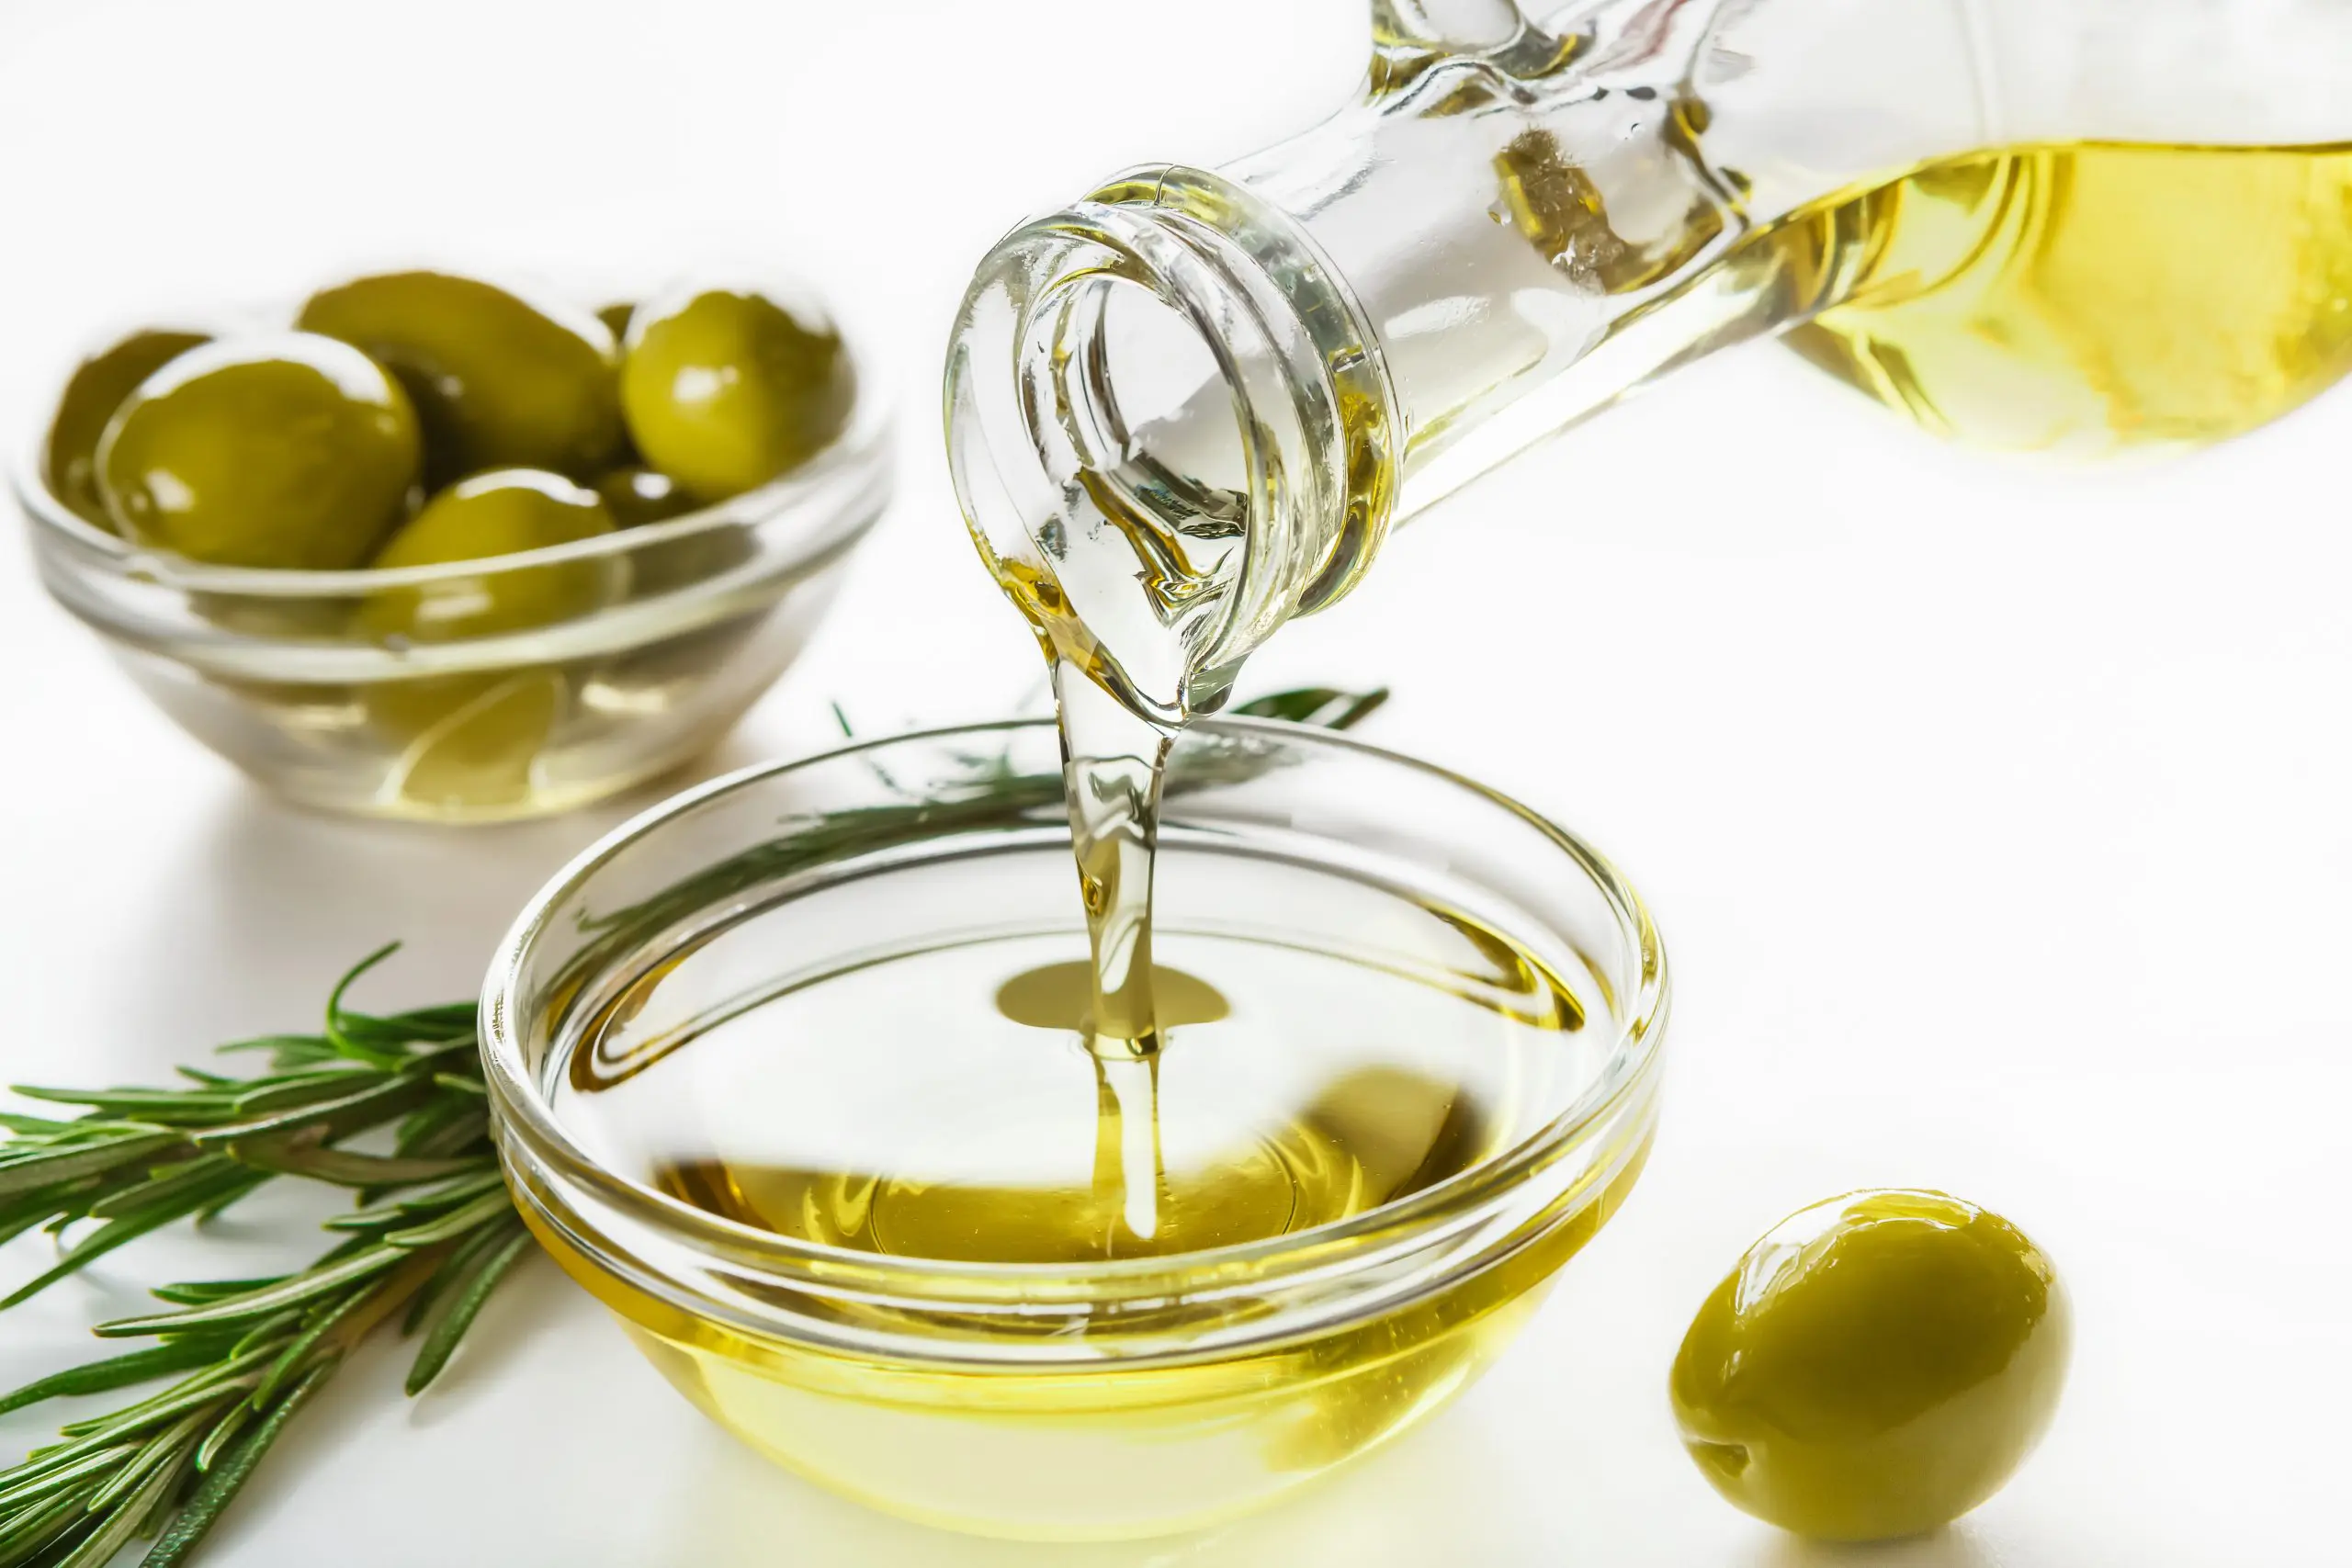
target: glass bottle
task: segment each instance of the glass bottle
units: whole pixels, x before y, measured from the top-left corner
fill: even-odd
[[[2217,439],[2277,415],[2352,369],[2352,6],[2340,0],[1600,0],[1533,14],[1509,0],[1373,0],[1373,59],[1362,98],[1303,134],[1214,172],[1173,164],[1139,168],[1012,232],[983,260],[959,314],[946,372],[952,479],[982,555],[1048,648],[1163,726],[1219,705],[1243,660],[1285,621],[1339,601],[1375,559],[1390,530],[1509,457],[1694,358],[1778,332],[1817,362],[1937,429],[2002,445],[2083,449]]]

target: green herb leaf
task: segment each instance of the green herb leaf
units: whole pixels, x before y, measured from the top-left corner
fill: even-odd
[[[199,1304],[259,1289],[277,1282],[284,1276],[273,1276],[233,1280],[182,1282],[153,1288],[149,1293],[161,1300],[178,1304]]]
[[[68,1146],[53,1153],[37,1150],[0,1163],[0,1197],[55,1186],[86,1175],[108,1172],[151,1156],[164,1157],[164,1151],[186,1148],[185,1141],[179,1133],[154,1128],[93,1147]]]
[[[225,1461],[215,1465],[141,1562],[141,1568],[170,1568],[180,1562],[211,1528],[295,1414],[307,1403],[332,1375],[337,1362],[331,1360],[313,1369],[281,1399],[266,1416],[232,1450]]]
[[[219,1360],[222,1341],[191,1337],[75,1368],[28,1383],[0,1398],[0,1415],[52,1398],[84,1396],[152,1380],[158,1376]]]
[[[510,1219],[502,1226],[503,1239],[483,1249],[469,1273],[446,1286],[445,1305],[419,1350],[404,1384],[411,1396],[423,1392],[439,1374],[493,1291],[512,1267],[530,1248],[532,1238],[518,1220]]]
[[[1304,688],[1268,694],[1239,705],[1229,710],[1236,715],[1269,718],[1344,730],[1362,721],[1387,702],[1390,693],[1385,687],[1360,694],[1328,688]]]
[[[134,1213],[179,1198],[198,1189],[210,1190],[221,1187],[220,1177],[239,1172],[239,1164],[220,1156],[204,1156],[153,1168],[148,1179],[119,1188],[88,1206],[89,1217],[107,1219]]]
[[[341,1137],[374,1125],[431,1098],[435,1088],[429,1077],[405,1073],[384,1077],[340,1097],[211,1127],[195,1135],[199,1144],[215,1145],[254,1140],[272,1134],[312,1128],[321,1129],[324,1137]]]
[[[334,1265],[293,1276],[275,1285],[176,1313],[115,1320],[98,1325],[93,1332],[106,1337],[175,1333],[247,1322],[286,1307],[311,1301],[338,1288],[399,1265],[402,1253],[390,1247],[375,1247],[345,1258]]]
[[[152,1206],[145,1212],[111,1220],[67,1249],[56,1264],[0,1300],[0,1311],[20,1303],[107,1253],[172,1221],[188,1215],[219,1198],[235,1191],[248,1190],[264,1179],[232,1167],[213,1174],[207,1181]]]
[[[320,1146],[315,1140],[279,1136],[266,1139],[241,1140],[230,1145],[230,1153],[238,1162],[256,1169],[300,1176],[333,1184],[363,1188],[393,1187],[411,1182],[435,1180],[469,1170],[481,1164],[478,1158],[406,1158],[374,1156]]]
[[[481,1225],[511,1214],[511,1204],[503,1189],[484,1193],[481,1198],[443,1216],[416,1226],[390,1232],[383,1239],[393,1247],[413,1250],[434,1247],[454,1239]]]
[[[55,1542],[73,1527],[85,1525],[88,1517],[81,1494],[67,1492],[13,1516],[0,1517],[0,1568],[17,1568],[32,1561],[33,1555]]]

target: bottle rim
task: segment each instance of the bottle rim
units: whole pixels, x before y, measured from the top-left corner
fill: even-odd
[[[1191,328],[1227,396],[1245,476],[1238,565],[1179,585],[1163,617],[1180,625],[1182,671],[1129,670],[1125,651],[1110,647],[1106,683],[1124,700],[1173,722],[1217,706],[1242,661],[1287,619],[1329,606],[1352,589],[1392,523],[1405,423],[1375,333],[1343,280],[1304,228],[1239,183],[1205,170],[1162,164],[1112,179],[1078,203],[1015,228],[982,260],[959,311],[946,362],[944,410],[951,478],[975,545],[1002,581],[1006,558],[1039,558],[1050,571],[1057,540],[1145,527],[1170,540],[1171,559],[1187,559],[1179,519],[1155,506],[1165,473],[1140,462],[1103,365],[1103,298],[1117,289],[1136,290]]]

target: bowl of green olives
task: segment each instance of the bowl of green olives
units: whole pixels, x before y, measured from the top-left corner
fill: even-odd
[[[762,281],[696,279],[615,303],[577,303],[446,271],[414,269],[362,276],[319,290],[289,311],[142,329],[118,336],[71,370],[15,487],[46,587],[65,608],[99,632],[132,679],[183,728],[269,787],[306,807],[446,822],[510,819],[577,807],[682,765],[710,746],[789,665],[831,604],[846,557],[888,501],[888,413],[866,367],[823,310],[792,290]]]

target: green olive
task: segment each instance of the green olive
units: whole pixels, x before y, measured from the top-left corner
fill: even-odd
[[[620,526],[630,527],[666,520],[695,511],[699,504],[665,474],[641,466],[616,469],[598,479],[594,488]]]
[[[114,413],[143,380],[179,355],[211,340],[207,334],[164,330],[137,333],[80,364],[61,395],[43,452],[42,477],[53,494],[84,519],[111,531],[115,525],[106,510],[97,478],[96,457],[98,443]]]
[[[602,307],[594,313],[612,333],[616,343],[626,337],[636,307],[633,302],[616,302]]]
[[[359,566],[406,513],[420,469],[419,430],[409,399],[382,368],[349,345],[309,333],[284,333],[209,344],[187,351],[145,379],[110,420],[96,455],[102,495],[118,529],[134,542],[219,565],[335,570]]]
[[[2071,1342],[2070,1309],[2051,1261],[2032,1242],[2000,1216],[1936,1191],[1883,1190],[1853,1193],[1801,1211],[1760,1239],[1702,1306],[1674,1362],[1670,1394],[1686,1447],[1712,1484],[1741,1509],[1801,1535],[1837,1540],[1875,1540],[1936,1529],[1983,1503],[2003,1484],[2048,1428],[2063,1387]]]
[[[809,459],[838,435],[848,418],[855,391],[852,368],[842,338],[822,321],[805,321],[763,294],[723,289],[679,292],[639,307],[632,321],[621,374],[621,397],[629,432],[643,457],[701,502],[715,502],[756,488]]]
[[[497,812],[530,795],[536,763],[569,707],[572,682],[560,664],[522,664],[481,671],[407,677],[373,686],[366,699],[372,724],[403,749],[397,769],[400,794],[441,812]],[[372,596],[357,616],[362,634],[384,643],[435,644],[525,631],[587,614],[619,598],[621,569],[616,560],[595,558],[502,569],[495,561],[483,573],[387,590]],[[441,492],[388,543],[372,564],[379,569],[410,568],[499,557],[602,536],[615,531],[610,514],[595,495],[557,474],[529,470],[503,470],[477,476]]]
[[[436,483],[492,468],[542,468],[584,480],[622,461],[625,443],[616,389],[616,347],[609,331],[592,316],[544,308],[492,285],[447,274],[419,271],[367,276],[316,294],[301,308],[300,326],[355,344],[398,376],[417,406],[425,434],[428,476]]]
[[[611,534],[616,525],[602,500],[557,473],[512,468],[476,476],[445,490],[390,537],[369,564],[376,570],[403,569],[514,555]],[[441,643],[528,629],[585,615],[615,598],[613,562],[588,558],[498,570],[383,591],[372,596],[359,616],[364,631],[378,640]]]

